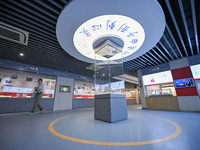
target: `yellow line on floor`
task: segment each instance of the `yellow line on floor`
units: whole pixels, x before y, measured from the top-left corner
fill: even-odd
[[[48,127],[50,132],[56,136],[67,140],[76,142],[88,144],[101,145],[105,145],[122,146],[140,145],[144,145],[158,143],[170,140],[175,138],[179,136],[182,132],[182,131],[181,127],[177,124],[171,121],[160,117],[143,114],[141,114],[133,113],[139,115],[143,115],[160,119],[164,120],[174,125],[176,128],[175,132],[168,136],[163,138],[152,140],[147,141],[133,142],[104,142],[92,141],[80,139],[67,136],[57,132],[53,127],[56,122],[62,119],[74,116],[86,114],[90,114],[88,113],[78,113],[80,114],[76,114],[63,117],[53,121],[53,122],[50,123],[49,127]]]

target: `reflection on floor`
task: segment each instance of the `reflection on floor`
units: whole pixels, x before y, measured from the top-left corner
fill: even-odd
[[[162,111],[146,110],[142,110],[140,105],[129,105],[128,108],[129,115],[128,116],[128,120],[112,124],[96,120],[93,117],[93,109],[79,109],[60,112],[46,112],[40,115],[39,113],[29,116],[25,114],[0,115],[0,150],[11,150],[15,149],[32,150],[38,149],[39,150],[52,150],[56,149],[77,150],[134,150],[132,149],[141,150],[200,150],[200,113],[178,112]],[[182,132],[178,137],[158,143],[153,144],[125,146],[107,145],[100,145],[88,144],[71,141],[59,137],[51,133],[48,128],[49,124],[53,121],[64,116],[68,116],[54,123],[53,128],[56,132],[62,135],[80,140],[93,141],[107,143],[126,143],[156,140],[157,139],[162,139],[172,135],[177,130],[174,125],[166,120],[168,120],[180,126]]]

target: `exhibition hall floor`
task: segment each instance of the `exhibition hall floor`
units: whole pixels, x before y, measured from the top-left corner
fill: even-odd
[[[200,150],[200,113],[180,112],[159,111],[151,110],[144,110],[140,109],[140,106],[128,106],[128,120],[112,124],[93,119],[93,108],[71,110],[59,112],[45,112],[42,114],[38,113],[29,116],[24,113],[16,114],[8,114],[0,115],[0,150],[54,150],[58,149],[71,150],[135,150]]]

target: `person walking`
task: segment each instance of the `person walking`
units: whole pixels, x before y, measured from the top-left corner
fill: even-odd
[[[40,101],[43,95],[44,88],[44,84],[41,82],[43,82],[42,78],[39,78],[38,81],[38,85],[39,86],[35,87],[35,92],[36,94],[34,103],[32,111],[29,113],[29,115],[34,114],[36,110],[36,107],[38,107],[42,113],[45,109],[40,105]]]

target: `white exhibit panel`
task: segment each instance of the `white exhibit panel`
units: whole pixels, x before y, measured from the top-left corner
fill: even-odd
[[[176,96],[176,93],[174,85],[172,76],[171,71],[166,71],[158,73],[143,76],[143,83],[145,87],[145,91],[146,91],[145,97],[158,96]]]
[[[171,71],[166,71],[158,73],[142,76],[144,77],[142,77],[143,79],[143,84],[146,86],[151,85],[162,84],[169,83],[173,83],[173,79],[172,76]]]
[[[43,80],[44,87],[43,98],[53,98],[54,96],[56,80],[57,79],[53,77],[49,77],[41,75],[32,74],[28,73],[11,71],[5,70],[0,70],[0,97],[17,98],[31,98],[32,93],[34,92],[34,88],[38,86],[38,84],[37,80],[40,78],[44,79]]]
[[[200,79],[200,64],[196,65],[190,66],[193,76],[193,77],[195,80]]]

